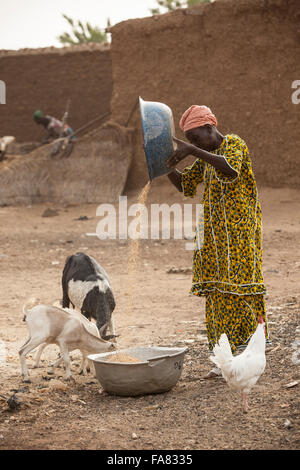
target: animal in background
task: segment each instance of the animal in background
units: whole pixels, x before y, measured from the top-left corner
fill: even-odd
[[[99,263],[93,257],[81,252],[69,256],[66,260],[62,276],[62,292],[63,290],[62,305],[63,308],[69,308],[70,304],[90,320],[94,317],[99,331],[104,325],[103,334],[103,338],[108,340],[116,337],[112,314],[115,308],[115,301],[108,275]],[[109,326],[111,335],[105,335]]]
[[[210,356],[211,361],[215,363],[221,370],[223,377],[226,381],[231,389],[236,390],[242,393],[243,401],[243,409],[245,413],[248,411],[247,396],[252,388],[256,383],[264,371],[266,364],[265,347],[266,343],[265,332],[265,325],[261,316],[256,331],[252,336],[245,350],[239,355],[233,356],[229,342],[226,334],[221,334],[218,344],[213,348],[214,356]]]
[[[7,148],[7,146],[11,143],[15,141],[15,137],[13,136],[3,136],[5,137],[0,137],[0,161],[2,161],[5,159],[5,155]]]

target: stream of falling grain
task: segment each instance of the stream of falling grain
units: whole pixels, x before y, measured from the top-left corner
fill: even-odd
[[[129,249],[128,274],[129,281],[128,286],[129,311],[132,311],[134,307],[134,298],[136,294],[137,290],[137,270],[139,257],[140,247],[140,241],[141,237],[135,239],[131,239]],[[138,204],[145,205],[149,191],[151,186],[150,180],[143,188],[138,197]],[[137,212],[134,221],[141,216],[141,212]],[[141,224],[140,226],[140,235],[141,233]]]

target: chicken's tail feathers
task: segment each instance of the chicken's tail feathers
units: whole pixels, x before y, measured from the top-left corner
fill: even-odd
[[[213,363],[219,367],[220,367],[218,359],[214,356],[209,356],[209,358]]]
[[[220,337],[218,342],[215,346],[214,349],[214,353],[217,352],[222,352],[222,354],[226,354],[227,356],[232,357],[232,354],[230,344],[227,336],[224,332]]]
[[[227,361],[232,359],[232,354],[230,344],[226,334],[224,332],[220,337],[218,342],[215,346],[213,350],[214,354],[214,356],[210,356],[210,360],[215,363],[218,367],[222,368],[222,367]]]

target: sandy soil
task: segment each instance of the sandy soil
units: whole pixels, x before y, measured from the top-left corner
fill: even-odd
[[[191,268],[192,251],[184,250],[185,240],[145,240],[141,242],[134,303],[129,309],[127,272],[129,251],[129,243],[125,240],[102,240],[85,234],[95,232],[99,219],[96,215],[96,205],[64,206],[39,205],[24,207],[0,207],[0,249],[1,281],[0,312],[0,337],[7,353],[6,362],[0,360],[0,449],[299,449],[299,367],[293,363],[292,356],[295,351],[292,344],[299,336],[300,276],[299,238],[300,224],[299,214],[300,190],[260,188],[260,196],[263,212],[264,242],[264,274],[268,291],[267,302],[268,315],[273,344],[267,351],[267,368],[249,398],[249,414],[243,415],[240,397],[230,390],[222,378],[203,380],[204,376],[211,368],[205,335],[204,299],[188,296],[191,280],[190,272],[167,273],[171,267]],[[57,369],[54,377],[47,374],[47,363],[57,356],[57,346],[48,346],[43,355],[40,369],[33,369],[30,354],[27,360],[30,367],[31,384],[25,384],[21,381],[18,349],[27,338],[27,329],[22,320],[22,305],[30,297],[34,296],[45,302],[51,303],[61,297],[60,279],[65,257],[78,251],[83,251],[95,257],[109,273],[116,298],[115,321],[120,348],[135,345],[188,345],[188,350],[181,379],[171,391],[163,394],[138,397],[117,397],[99,393],[100,385],[91,374],[85,377],[78,375],[80,356],[78,352],[71,353],[73,380],[69,383],[64,382],[64,369]],[[168,185],[153,184],[147,202],[187,202]],[[16,410],[10,410],[7,401],[15,392],[20,403]],[[58,215],[51,217],[41,217],[46,208],[56,209]],[[133,193],[129,195],[128,204],[136,202],[137,195]],[[81,216],[87,216],[88,220],[76,220]]]

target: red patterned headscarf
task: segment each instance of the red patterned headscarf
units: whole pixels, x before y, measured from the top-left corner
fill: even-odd
[[[185,132],[189,130],[194,128],[203,126],[207,123],[216,127],[217,125],[217,120],[215,116],[209,108],[206,106],[193,105],[187,109],[183,114],[180,120],[179,124],[181,129]]]

